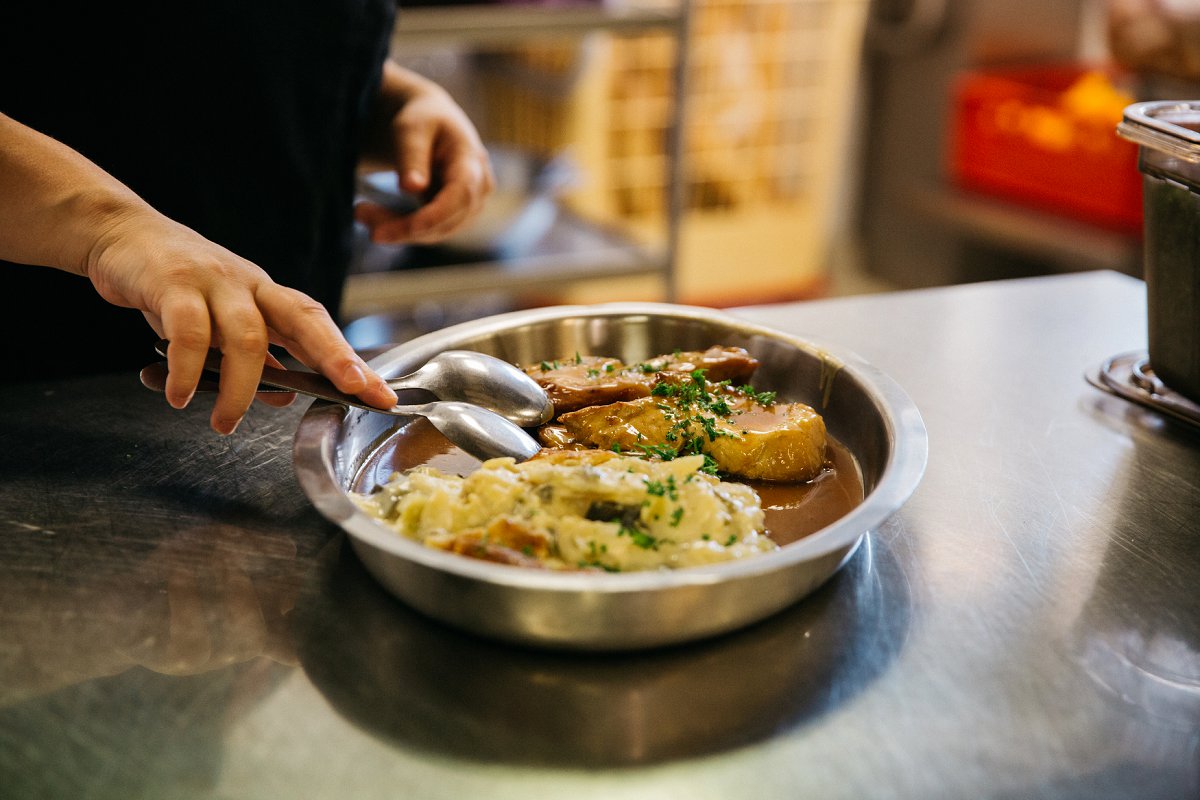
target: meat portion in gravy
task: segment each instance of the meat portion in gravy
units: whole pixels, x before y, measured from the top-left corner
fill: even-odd
[[[659,356],[632,364],[626,364],[615,358],[577,355],[573,357],[526,366],[525,371],[546,390],[558,415],[587,407],[632,400],[650,395],[660,374],[689,375],[701,369],[709,381],[739,383],[747,382],[759,365],[758,361],[743,348],[714,346],[702,351],[679,352]]]
[[[806,404],[765,402],[728,386],[714,385],[697,378],[684,383],[659,383],[651,396],[629,401],[589,407],[561,415],[557,420],[568,439],[557,438],[559,443],[577,443],[595,448],[673,457],[682,452],[709,455],[719,472],[746,479],[793,482],[810,480],[819,473],[826,459],[826,431],[822,417]]]

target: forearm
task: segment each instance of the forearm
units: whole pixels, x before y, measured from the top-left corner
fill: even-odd
[[[100,297],[114,305],[138,309],[158,335],[169,340],[166,397],[178,409],[190,402],[211,346],[222,349],[221,386],[211,417],[214,430],[231,434],[254,398],[270,343],[281,345],[302,362],[330,377],[338,388],[383,409],[396,404],[396,393],[353,352],[325,308],[300,292],[276,283],[258,266],[153,209],[126,186],[75,151],[0,114],[0,259],[61,269],[88,278]],[[56,314],[55,297],[30,297],[28,301]]]
[[[156,214],[135,193],[80,154],[55,140],[0,113],[0,260],[52,267],[86,276],[94,251],[105,234],[121,221],[140,214]]]

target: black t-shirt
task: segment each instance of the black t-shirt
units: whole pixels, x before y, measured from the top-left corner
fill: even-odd
[[[72,147],[124,182],[158,210],[263,267],[279,282],[310,294],[336,315],[350,254],[354,171],[370,105],[376,94],[396,7],[391,0],[208,0],[201,2],[129,1],[116,3],[6,3],[0,13],[0,111]],[[7,369],[33,377],[61,372],[92,371],[133,368],[152,361],[154,334],[139,312],[108,306],[85,279],[55,270],[0,262],[0,327]]]

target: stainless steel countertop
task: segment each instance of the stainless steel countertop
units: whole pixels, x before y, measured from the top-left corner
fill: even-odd
[[[283,411],[257,407],[230,440],[208,431],[206,403],[177,413],[130,375],[5,387],[0,400],[0,792],[6,798],[667,798],[1179,798],[1200,796],[1200,434],[1089,387],[1083,372],[1110,356],[1145,347],[1145,287],[1117,273],[1092,273],[735,310],[748,319],[854,351],[898,380],[920,407],[930,434],[929,467],[915,495],[820,592],[760,626],[715,641],[639,655],[575,656],[516,649],[471,638],[416,616],[371,582],[334,528],[310,507],[291,473],[291,436],[307,403]]]

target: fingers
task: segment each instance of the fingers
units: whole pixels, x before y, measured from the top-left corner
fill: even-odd
[[[355,218],[370,230],[372,241],[382,244],[430,244],[443,240],[455,232],[463,228],[477,216],[493,187],[490,167],[475,160],[471,163],[461,164],[454,174],[428,203],[408,214],[399,214],[381,205],[370,202],[362,202],[355,208]]]
[[[174,407],[182,409],[190,399],[203,370],[211,346],[219,347],[222,355],[219,378],[219,391],[212,411],[211,424],[215,431],[228,435],[234,431],[255,397],[263,366],[268,356],[267,348],[269,343],[266,326],[249,293],[234,286],[218,286],[208,304],[203,302],[203,296],[193,292],[178,292],[184,297],[170,300],[163,314],[165,333],[169,341],[168,356],[167,400]]]
[[[207,305],[198,293],[181,293],[168,296],[161,311],[157,316],[161,321],[157,328],[169,341],[167,357],[168,361],[168,373],[165,390],[166,399],[171,406],[177,409],[185,408],[191,400],[203,370],[210,343],[211,327]]]
[[[434,166],[433,146],[437,131],[434,122],[430,120],[422,123],[403,126],[398,122],[396,153],[396,167],[400,188],[415,195],[421,196],[429,189]]]
[[[199,292],[180,291],[168,298],[159,317],[164,335],[171,341],[168,350],[168,399],[172,406],[182,409],[192,397],[211,346],[221,351],[220,383],[210,422],[213,429],[226,436],[234,432],[254,399],[260,399],[276,407],[293,403],[294,394],[256,394],[265,362],[280,368],[282,364],[267,351],[271,340],[283,345],[300,361],[324,374],[341,390],[379,408],[390,408],[398,401],[395,392],[351,348],[323,306],[301,293],[266,280],[251,289],[235,282],[219,284],[206,304]]]
[[[296,398],[296,394],[291,392],[260,392],[255,395],[256,400],[270,406],[277,408],[283,408],[289,406],[295,402]],[[266,363],[272,367],[281,368],[285,368],[281,362],[268,352],[266,359]]]
[[[454,199],[455,195],[464,195],[461,187],[447,187],[435,197],[433,201],[414,212],[406,214],[399,214],[377,204],[366,202],[359,204],[355,210],[355,218],[369,228],[373,242],[380,244],[432,244],[443,240],[461,228],[475,216],[475,211],[468,201]]]
[[[214,321],[219,337],[218,345],[222,354],[219,391],[212,413],[210,423],[215,431],[227,435],[233,433],[254,399],[267,356],[268,338],[266,327],[256,308],[235,306],[231,309],[221,306],[215,307]]]
[[[178,409],[186,407],[191,401],[205,365],[204,360],[210,351],[208,346],[195,345],[189,346],[188,335],[167,332],[161,320],[156,315],[145,313],[154,330],[172,343],[168,347],[168,370],[166,391],[169,404]],[[296,396],[293,392],[271,391],[255,393],[255,400],[276,408],[283,408],[295,403]],[[207,308],[196,317],[202,321],[196,326],[197,330],[207,332],[210,326],[207,320]],[[266,363],[277,368],[283,368],[283,364],[268,352],[266,356]],[[180,328],[179,316],[172,316],[175,327]],[[199,364],[199,371],[194,367]]]
[[[406,214],[397,213],[379,204],[365,202],[356,207],[355,217],[370,230],[372,241],[383,244],[430,244],[443,240],[476,217],[494,186],[495,181],[489,157],[469,119],[445,92],[435,89],[420,94],[406,103],[393,121],[395,163],[400,186],[407,192],[428,197],[428,202],[416,211]]]
[[[323,306],[300,292],[272,283],[264,283],[257,288],[255,298],[277,341],[299,360],[331,380],[340,391],[356,395],[366,403],[382,409],[392,408],[398,400],[396,393],[366,363],[349,345]]]
[[[139,309],[156,332],[168,339],[168,375],[164,391],[171,407],[185,408],[195,392],[211,347],[221,350],[219,390],[210,421],[214,430],[225,435],[233,432],[255,398],[264,363],[280,364],[267,353],[270,342],[284,344],[295,357],[325,374],[338,388],[380,408],[391,408],[397,401],[395,392],[355,354],[323,306],[302,293],[276,284],[261,268],[146,207],[145,211],[111,226],[89,260],[87,274],[100,295],[111,304]],[[292,397],[271,395],[271,404],[288,404]]]
[[[288,405],[295,400],[294,394],[260,394],[256,392],[264,363],[282,366],[268,351],[269,335],[263,315],[254,302],[254,296],[247,286],[228,280],[212,287],[208,299],[195,287],[180,287],[164,295],[161,312],[153,317],[159,322],[156,326],[170,342],[167,349],[168,375],[165,390],[168,402],[175,408],[183,408],[190,402],[212,347],[221,351],[219,389],[210,418],[212,430],[225,435],[233,434],[253,401],[258,398],[275,407]]]

